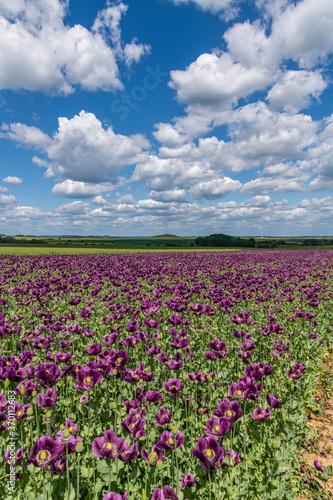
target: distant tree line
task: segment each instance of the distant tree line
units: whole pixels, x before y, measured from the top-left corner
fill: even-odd
[[[222,233],[220,234],[213,234],[209,236],[196,238],[195,243],[197,246],[216,247],[254,247],[256,246],[254,238],[242,238],[230,236]]]
[[[331,238],[309,238],[303,240],[303,245],[306,246],[333,245],[333,239]]]
[[[13,237],[9,236],[1,235],[0,238],[0,244],[9,243],[13,245],[17,245],[38,244],[47,244],[47,242],[43,239],[33,238],[35,239],[27,239],[23,238],[17,239]]]

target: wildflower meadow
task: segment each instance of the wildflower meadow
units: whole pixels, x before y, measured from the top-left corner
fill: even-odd
[[[249,251],[227,252],[160,253],[0,256],[0,492],[1,499],[40,500],[63,499],[108,500],[152,500],[293,499],[301,492],[299,446],[308,436],[307,411],[314,408],[313,395],[317,384],[323,356],[333,352],[333,252],[329,250],[279,251]],[[323,479],[333,472],[317,463],[316,469]]]

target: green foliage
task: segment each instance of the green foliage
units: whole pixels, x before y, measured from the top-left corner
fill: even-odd
[[[212,234],[209,236],[196,238],[195,243],[197,246],[216,247],[255,247],[255,241],[253,237],[248,239],[230,236],[222,233],[220,234]]]

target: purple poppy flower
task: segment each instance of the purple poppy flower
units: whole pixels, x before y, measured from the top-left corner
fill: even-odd
[[[183,349],[183,348],[188,346],[189,343],[188,338],[184,338],[176,337],[174,338],[174,342],[170,344],[170,346],[176,349]]]
[[[1,393],[0,394],[0,412],[6,411],[10,404],[8,401],[6,403],[6,398],[5,394]]]
[[[164,488],[163,489],[159,488],[155,488],[155,489],[151,498],[151,500],[178,500],[178,497],[175,492],[172,488],[168,486],[164,486]]]
[[[217,419],[213,418],[209,418],[206,423],[206,428],[204,431],[207,436],[211,436],[217,439],[223,439],[225,435],[230,429],[230,424],[229,420],[225,417],[221,417]]]
[[[150,463],[150,460],[154,453],[156,454],[154,461],[151,465],[156,465],[158,461],[166,461],[166,458],[164,457],[162,449],[157,445],[154,445],[149,455],[148,454],[144,447],[142,448],[141,453],[142,458],[148,463]]]
[[[166,352],[162,352],[156,356],[156,359],[161,363],[166,363],[169,359],[169,354],[165,353]]]
[[[133,400],[135,399],[130,400],[130,401],[127,399],[124,400],[124,404],[129,412],[130,409],[135,409],[140,407],[141,406],[141,402],[140,399],[136,398],[138,399]]]
[[[315,459],[314,462],[313,462],[317,470],[321,471],[319,472],[324,472],[325,470],[320,464],[318,459]]]
[[[15,414],[15,418],[18,422],[27,416],[27,411],[31,406],[31,404],[23,405],[19,403],[15,403],[15,409],[14,407]]]
[[[4,380],[8,379],[10,382],[14,382],[18,383],[23,381],[23,380],[27,378],[27,373],[25,369],[23,368],[19,368],[15,369],[14,367],[10,366],[6,366],[6,367],[0,369],[0,377]]]
[[[122,422],[121,425],[126,431],[130,433],[131,437],[136,440],[145,435],[145,431],[144,428],[146,423],[146,419],[144,418],[136,418],[136,417],[131,415],[131,416],[126,419],[125,422]]]
[[[231,457],[233,466],[234,466],[241,462],[240,461],[239,458],[241,454],[241,452],[238,453],[238,454],[232,449],[228,449],[226,453],[226,455]],[[227,467],[229,467],[228,464]],[[225,463],[224,465],[226,465]]]
[[[89,356],[91,356],[98,355],[102,350],[102,346],[101,341],[99,344],[95,343],[91,344],[85,348],[85,349]]]
[[[296,370],[288,369],[286,374],[288,378],[295,380],[299,379],[302,375],[300,370],[298,369]]]
[[[58,352],[55,356],[55,361],[58,363],[66,363],[70,361],[71,357],[71,352],[63,353],[65,352]]]
[[[212,361],[216,360],[217,356],[217,355],[210,351],[206,351],[205,353],[205,357],[208,359],[212,360]]]
[[[88,401],[88,397],[86,395],[82,395],[80,399],[80,403],[82,404],[86,404]]]
[[[113,368],[117,369],[118,370],[122,370],[125,365],[127,362],[129,357],[127,351],[123,350],[121,350],[113,356]]]
[[[24,466],[28,466],[31,462],[37,467],[45,468],[54,463],[58,454],[60,450],[61,446],[57,441],[53,441],[51,437],[45,436],[37,440],[33,447],[30,451],[29,460],[24,463]]]
[[[19,449],[18,448],[13,456],[10,450],[7,450],[4,457],[5,461],[11,465],[11,466],[16,467],[17,463],[21,461],[23,458],[23,447]]]
[[[153,345],[153,346],[147,349],[147,354],[148,356],[155,355],[159,354],[160,350],[160,349],[157,345]]]
[[[112,333],[110,334],[104,335],[103,338],[104,343],[109,346],[113,345],[117,340],[119,335],[116,333]]]
[[[169,360],[166,364],[167,367],[171,370],[176,370],[182,368],[182,366],[183,366],[181,361]]]
[[[38,405],[43,408],[48,407],[52,408],[56,402],[58,393],[52,388],[48,388],[45,393],[45,395],[41,393],[37,394]]]
[[[168,320],[167,319],[167,324],[176,326],[183,323],[184,321],[183,316],[179,316],[175,313],[172,313]]]
[[[301,363],[295,363],[293,366],[294,370],[300,370],[300,372],[307,370],[307,368]]]
[[[101,458],[108,457],[112,459],[118,458],[120,454],[123,450],[125,440],[122,438],[117,439],[117,438],[113,430],[108,430],[104,432],[104,436],[93,439],[92,447],[93,453],[95,457],[99,457]]]
[[[250,414],[250,416],[253,420],[258,421],[267,421],[272,415],[269,409],[265,410],[261,407],[257,407],[253,412],[253,414]]]
[[[179,431],[178,430],[175,436],[172,432],[166,431],[164,431],[160,436],[157,446],[167,450],[173,450],[183,445],[184,443],[184,438],[183,434]]]
[[[168,381],[164,382],[163,383],[163,387],[169,394],[171,396],[175,397],[180,395],[180,390],[184,383],[179,381],[177,378],[173,378]]]
[[[184,489],[187,487],[193,487],[196,481],[191,473],[187,473],[185,477],[181,477],[180,479],[181,481],[181,488]]]
[[[68,429],[64,429],[66,430],[61,430],[57,432],[55,437],[56,437],[57,442],[59,443],[61,447],[59,451],[59,456],[61,456],[66,454],[66,449],[67,447],[68,453],[74,453],[75,451],[76,445],[78,442],[82,442],[82,438],[80,437],[75,437],[75,435],[71,433],[70,433]]]
[[[79,422],[76,426],[75,423],[69,418],[67,418],[65,424],[65,429],[69,430],[69,432],[73,435],[75,435],[78,431],[78,429],[82,422]]]
[[[139,323],[135,321],[130,321],[132,322],[127,323],[126,330],[128,332],[133,332],[137,331],[139,327]]]
[[[85,391],[89,391],[93,388],[95,384],[99,382],[103,379],[103,375],[97,370],[90,368],[82,368],[77,374],[77,380],[78,384],[75,387],[76,389]]]
[[[272,395],[266,394],[267,403],[268,403],[271,408],[277,409],[282,407],[282,402],[279,401],[276,395]]]
[[[122,497],[121,494],[113,492],[108,492],[103,498],[103,500],[127,500],[127,495],[128,497],[127,491]]]
[[[213,412],[213,415],[219,417],[225,417],[229,420],[230,424],[232,424],[242,416],[242,410],[238,401],[234,401],[230,402],[228,398],[224,397],[218,404],[217,406],[217,410]]]
[[[61,377],[61,372],[59,368],[56,364],[51,362],[46,362],[48,363],[41,364],[36,367],[35,377],[39,379],[39,383],[44,387],[53,387]]]
[[[144,390],[142,393],[140,389],[137,389],[136,394],[137,398],[141,399],[142,404],[146,405],[148,401],[150,403],[163,401],[163,399],[162,394],[158,391],[148,391]]]
[[[161,427],[166,424],[171,423],[172,413],[172,411],[171,410],[167,412],[167,410],[163,407],[161,406],[159,410],[158,414],[155,415],[155,421],[157,426]]]
[[[125,462],[126,461],[133,460],[137,457],[138,451],[138,443],[134,443],[133,445],[129,446],[128,443],[124,442],[123,445],[121,452],[119,454],[119,458],[120,460]]]
[[[10,425],[10,423],[8,417],[5,413],[1,412],[0,413],[0,430],[4,430],[8,428]]]
[[[22,385],[24,388],[23,398],[24,397],[27,398],[31,396],[33,392],[38,392],[38,384],[35,384],[30,380],[22,382],[15,388],[16,393],[19,395],[21,395],[21,391],[23,391],[23,389],[21,389]]]
[[[201,466],[206,470],[212,472],[223,465],[226,454],[225,450],[221,447],[219,443],[212,436],[207,438],[198,438],[197,443],[195,450],[192,450],[191,453],[198,458]]]
[[[203,415],[209,412],[210,411],[210,407],[206,407],[208,408],[197,408],[196,412],[198,413],[196,414]]]
[[[67,460],[66,456],[63,456],[55,461],[50,467],[50,472],[57,475],[61,476],[65,473],[66,469],[66,464]],[[70,462],[68,459],[68,464],[70,467]]]

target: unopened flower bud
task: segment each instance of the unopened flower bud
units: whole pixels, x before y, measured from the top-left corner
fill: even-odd
[[[164,466],[163,461],[159,460],[156,464],[157,470],[161,471],[162,470]]]
[[[77,453],[81,453],[82,452],[84,447],[82,441],[81,443],[80,441],[76,443],[76,447],[75,450]]]
[[[149,465],[153,465],[154,461],[155,462],[157,455],[157,454],[158,453],[154,452],[150,455],[149,460]]]

